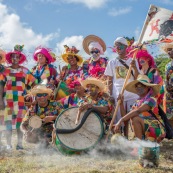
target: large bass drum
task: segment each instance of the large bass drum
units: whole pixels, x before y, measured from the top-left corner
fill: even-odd
[[[55,143],[58,148],[62,153],[66,154],[70,154],[77,153],[82,151],[86,151],[96,146],[97,143],[102,139],[104,132],[104,125],[103,120],[99,113],[93,110],[88,110],[81,113],[80,119],[78,125],[75,125],[75,122],[78,111],[78,107],[72,107],[63,111],[57,118],[55,123],[56,133],[56,139]]]

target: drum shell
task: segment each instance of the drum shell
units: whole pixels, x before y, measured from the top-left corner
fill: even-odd
[[[89,115],[84,124],[81,128],[84,128],[79,130],[73,133],[67,134],[57,134],[56,132],[56,145],[59,150],[65,154],[73,154],[77,152],[86,151],[91,149],[95,147],[100,140],[102,139],[104,131],[104,127],[103,122],[99,115],[95,113],[91,113],[93,114]],[[60,125],[62,120],[60,119],[63,118],[66,120],[66,118],[69,116],[64,114],[66,114],[66,112],[74,110],[74,114],[70,116],[71,120],[70,125],[74,127],[76,126],[75,124],[75,120],[77,113],[78,108],[76,107],[72,107],[63,111],[57,118],[55,123],[55,127],[56,129]],[[93,133],[95,133],[96,139],[94,138],[94,141],[91,141],[91,143],[87,143],[88,141],[84,139],[84,145],[81,141],[83,136],[85,137],[83,138],[91,138],[89,137],[93,135]],[[92,131],[91,127],[92,127],[91,123],[92,121],[92,117],[94,121],[97,122],[99,131],[96,130],[96,133],[95,130],[98,127],[95,127]],[[67,140],[62,138],[67,138],[68,141],[70,138],[74,141],[71,142],[75,144],[74,145],[72,148],[69,144],[63,142]],[[84,115],[83,113],[79,122],[79,124],[81,120]],[[79,144],[79,148],[76,148],[76,144],[78,146]],[[80,137],[80,133],[83,132],[83,133]],[[76,141],[72,139],[76,138]],[[85,129],[85,132],[82,130]],[[87,139],[90,140],[92,139]],[[91,132],[90,130],[91,128]],[[88,123],[90,124],[87,124]],[[88,135],[90,136],[87,136]],[[82,145],[84,146],[81,146]],[[86,146],[87,145],[89,146]]]

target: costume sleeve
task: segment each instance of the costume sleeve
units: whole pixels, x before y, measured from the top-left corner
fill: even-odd
[[[8,76],[8,72],[9,72],[5,67],[1,65],[2,66],[1,69],[3,69],[0,73],[0,85],[4,86],[6,82],[6,77],[4,76]]]
[[[36,79],[30,72],[29,69],[26,75],[26,77],[25,84],[31,87],[34,82],[35,84],[37,80]]]
[[[50,73],[50,77],[54,76],[55,79],[58,75],[57,71],[52,64],[51,66],[49,66]]]
[[[63,104],[61,102],[57,101],[53,103],[55,104],[54,105],[56,106],[56,110],[55,111],[57,110],[57,114],[54,115],[59,115],[64,109]]]
[[[97,104],[97,106],[108,106],[108,101],[104,100],[105,99],[100,99]]]
[[[111,61],[109,61],[106,68],[104,73],[106,76],[110,76],[113,77],[113,70],[111,65]]]
[[[2,74],[0,74],[0,85],[4,86],[6,81],[6,79],[4,75]]]
[[[69,105],[68,104],[69,96],[67,96],[63,98],[58,101],[64,108],[64,109],[68,108]]]
[[[82,104],[86,101],[82,99],[80,99],[77,104],[78,106],[82,106],[80,105]]]
[[[155,106],[156,108],[156,99],[153,97],[148,98],[147,100],[145,100],[143,104],[145,104],[149,106],[153,109]]]

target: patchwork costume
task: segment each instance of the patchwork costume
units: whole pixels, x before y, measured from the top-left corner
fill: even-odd
[[[4,72],[5,77],[4,84],[5,82],[4,88],[5,96],[4,96],[6,108],[5,106],[5,117],[4,119],[7,126],[7,129],[14,129],[19,128],[22,121],[23,116],[25,115],[26,111],[24,100],[24,96],[26,93],[26,85],[31,87],[33,83],[34,83],[36,79],[34,77],[27,68],[21,66],[20,68],[16,69],[12,69],[11,67],[7,67]]]
[[[26,94],[26,90],[27,86],[31,87],[35,82],[36,79],[34,77],[28,69],[22,66],[19,66],[19,67],[15,69],[10,66],[6,67],[3,73],[5,77],[3,81],[4,83],[4,96],[5,108],[4,119],[6,126],[7,130],[18,129],[19,129],[21,123],[24,116],[26,112],[26,109],[24,99],[24,95]],[[16,54],[20,55],[19,65],[23,63],[26,59],[26,56],[21,52],[23,48],[23,46],[17,45],[14,47],[14,51],[10,52],[6,54],[6,59],[9,64],[12,64],[11,56],[12,54]]]

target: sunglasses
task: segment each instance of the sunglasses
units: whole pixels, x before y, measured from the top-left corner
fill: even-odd
[[[173,48],[168,48],[167,51],[172,51],[173,49]]]
[[[11,57],[13,59],[20,59],[20,55],[16,54],[12,54]]]
[[[113,47],[117,50],[123,50],[125,47],[125,45],[119,44],[120,45],[116,45]]]
[[[97,54],[101,52],[98,50],[94,50],[89,53],[94,54],[94,53]]]
[[[46,93],[39,93],[35,96],[39,97],[43,97],[41,96],[45,97],[49,95]]]

